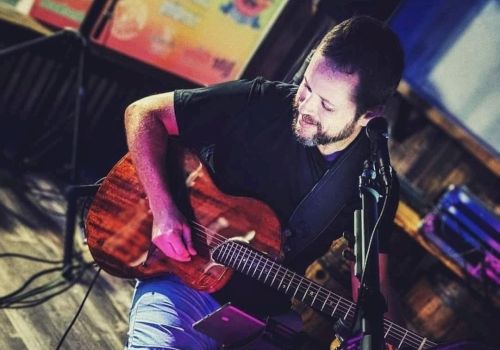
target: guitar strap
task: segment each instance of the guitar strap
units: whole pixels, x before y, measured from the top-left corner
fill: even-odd
[[[343,152],[337,160],[324,174],[311,190],[301,201],[292,213],[282,234],[284,242],[285,261],[289,262],[303,251],[316,239],[323,233],[338,216],[348,203],[352,202],[353,194],[357,190],[359,182],[358,178],[361,173],[364,161],[369,157],[369,141],[365,133],[361,132],[351,145]]]

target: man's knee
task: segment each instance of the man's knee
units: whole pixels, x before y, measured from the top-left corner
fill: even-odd
[[[217,347],[214,341],[192,328],[192,323],[211,311],[200,309],[200,303],[192,303],[193,298],[203,300],[195,291],[188,289],[184,291],[175,284],[167,285],[167,287],[159,285],[155,289],[150,286],[139,286],[136,290],[130,314],[130,326],[128,336],[128,347],[135,350],[144,349],[216,349]]]
[[[130,322],[128,336],[128,346],[130,349],[162,347],[171,346],[175,339],[175,334],[181,323],[172,305],[167,298],[159,293],[153,292],[147,292],[135,298],[133,305],[130,311]]]

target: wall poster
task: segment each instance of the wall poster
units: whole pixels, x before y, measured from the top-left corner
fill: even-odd
[[[286,0],[120,0],[115,3],[109,0],[108,11],[113,13],[101,31],[92,33],[92,40],[107,47],[202,85],[207,85],[239,78],[258,47],[287,3]]]

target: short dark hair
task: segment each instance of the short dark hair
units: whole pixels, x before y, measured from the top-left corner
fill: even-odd
[[[342,22],[333,27],[325,36],[320,43],[317,50],[331,63],[333,68],[348,74],[359,74],[359,83],[356,91],[355,102],[357,106],[356,118],[360,116],[372,107],[385,104],[388,98],[393,95],[401,78],[404,65],[404,53],[400,42],[396,34],[383,22],[367,16],[356,16]]]

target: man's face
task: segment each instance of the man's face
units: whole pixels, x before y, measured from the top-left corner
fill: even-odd
[[[326,153],[337,144],[341,149],[348,145],[358,134],[362,126],[366,124],[365,115],[356,120],[356,105],[354,101],[355,91],[359,81],[358,74],[347,74],[339,71],[327,64],[327,60],[321,54],[315,54],[305,73],[295,98],[294,103],[295,114],[293,122],[294,132],[300,142],[307,146],[317,146]],[[338,150],[334,148],[332,152]]]

